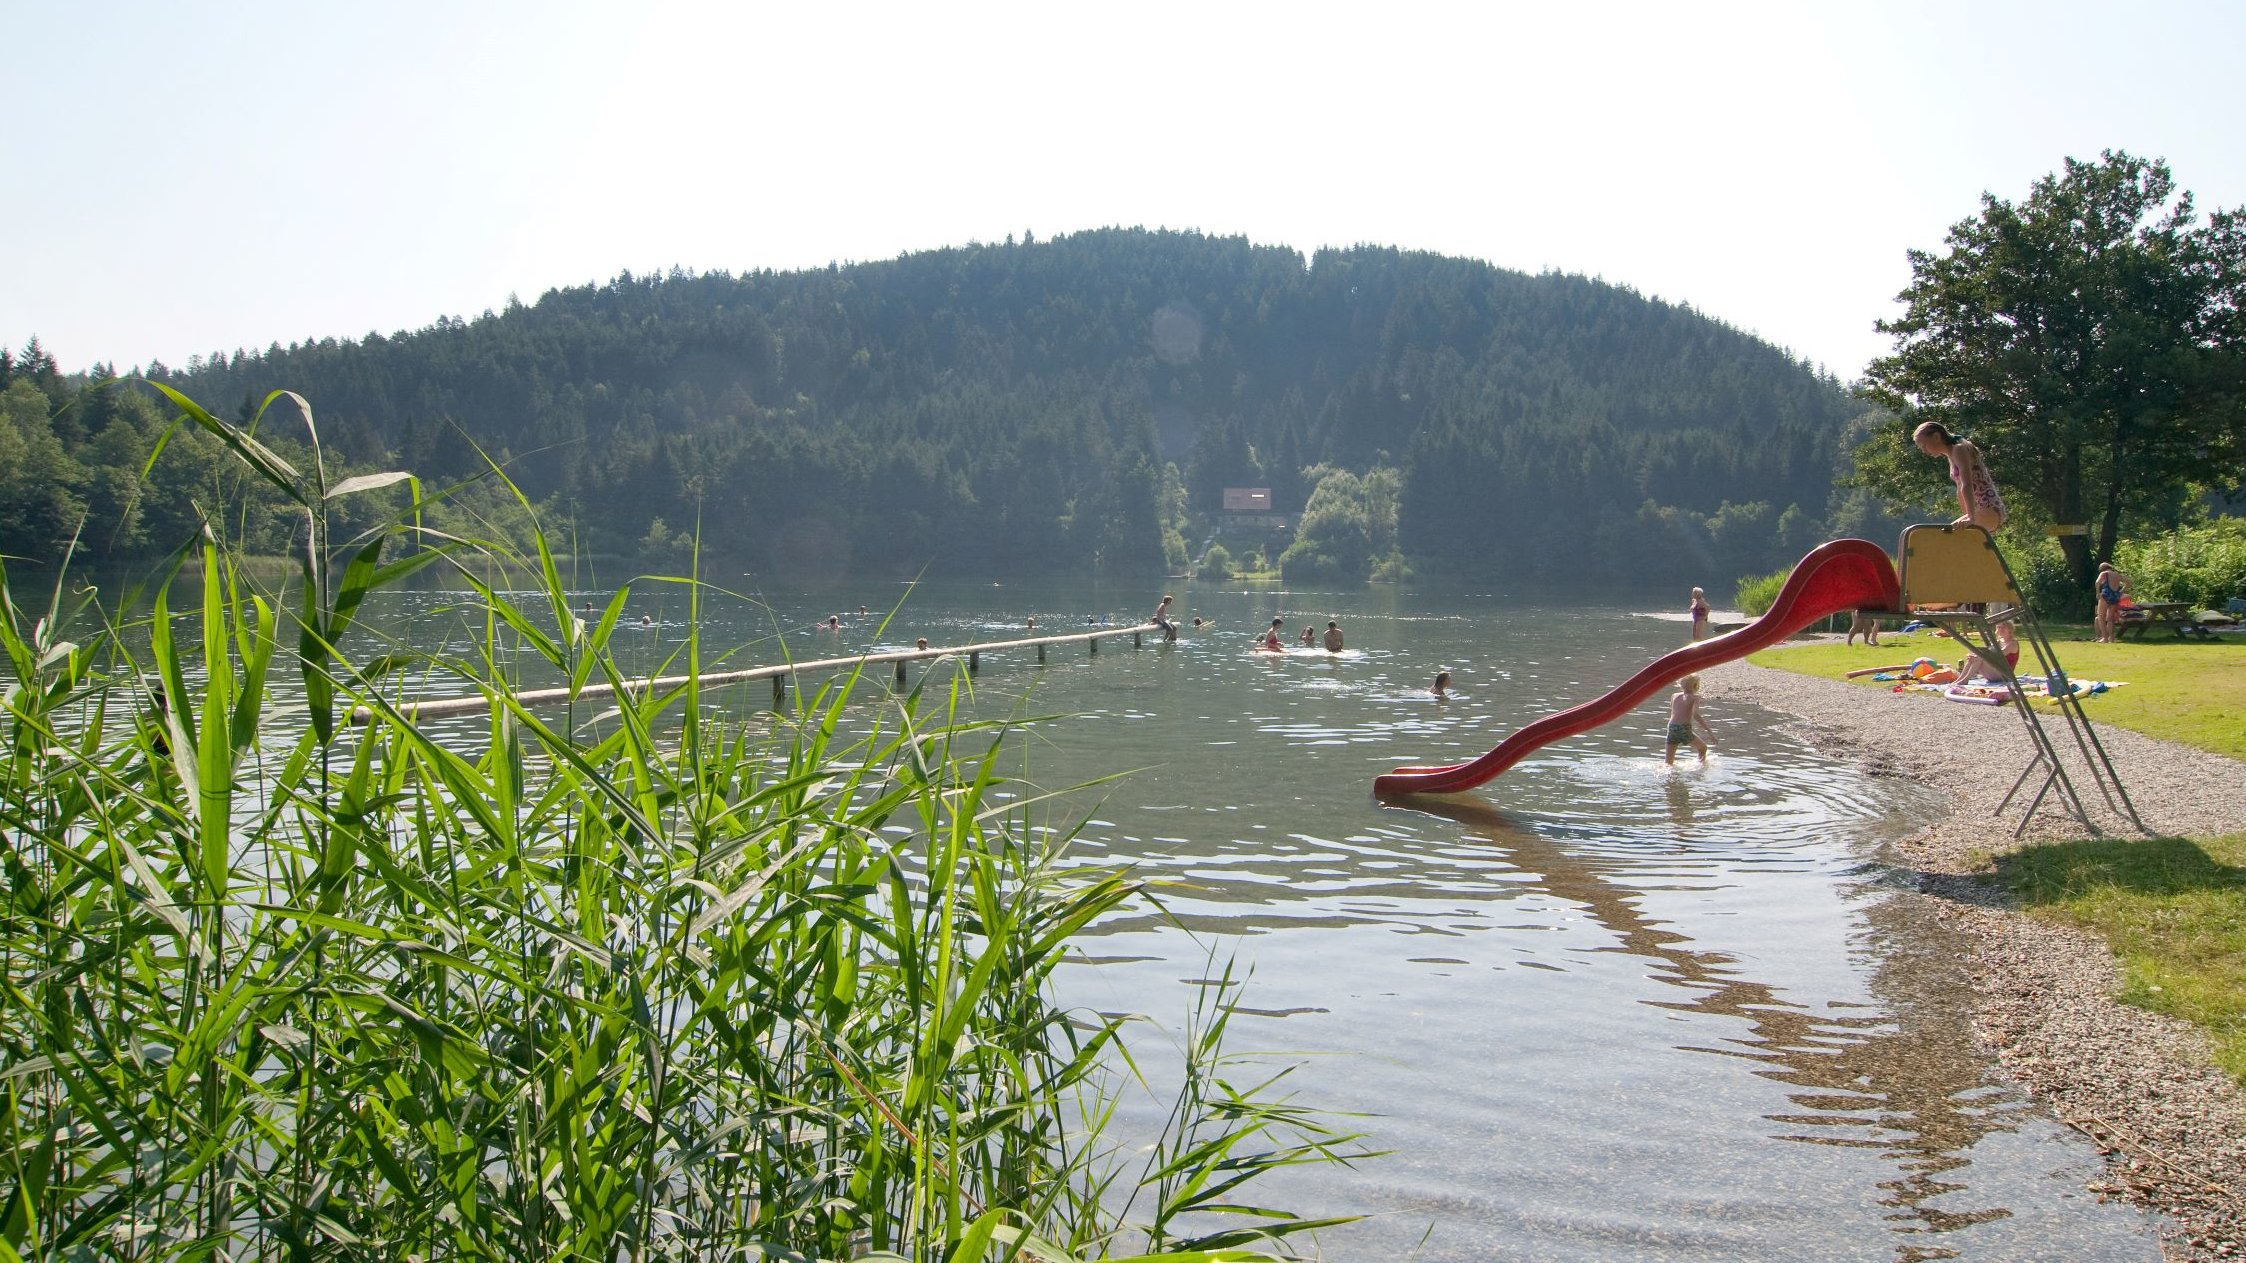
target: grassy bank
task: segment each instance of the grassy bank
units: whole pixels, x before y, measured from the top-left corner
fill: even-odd
[[[2122,1000],[2195,1023],[2214,1039],[2218,1064],[2246,1083],[2246,836],[2206,838],[2109,839],[2029,845],[1993,860],[1994,874],[2030,914],[2063,921],[2101,934],[2124,971]],[[2062,664],[2075,679],[2126,680],[2125,686],[2084,701],[2093,723],[2120,727],[2246,761],[2246,644],[2234,639],[2202,644],[2154,632],[2151,642],[2094,643],[2086,629],[2058,629],[2053,638]],[[1923,633],[1885,636],[1879,648],[1825,642],[1793,644],[1750,657],[1758,665],[1834,679],[1861,667],[1904,663],[1921,656],[1949,663],[1959,656],[1952,642]],[[1866,678],[1857,682],[1870,691],[1892,687]],[[1914,698],[1894,698],[1892,704],[1925,704]]]
[[[2124,681],[2126,686],[2084,700],[2084,709],[2095,724],[2108,724],[2246,761],[2246,637],[2220,638],[2211,643],[2181,642],[2165,631],[2149,632],[2150,640],[2103,644],[2091,640],[2088,629],[2049,629],[2062,665],[2075,679]],[[1794,643],[1750,656],[1753,664],[1837,680],[1856,668],[1904,663],[1923,656],[1948,664],[1964,657],[1953,641],[1922,632],[1908,635],[1884,634],[1878,648],[1827,641]],[[1891,685],[1864,678],[1854,682],[1868,690],[1887,690]]]
[[[2217,1063],[2239,1081],[2246,1082],[2246,835],[2206,839],[2096,840],[2032,846],[1996,860],[1996,869],[2024,908],[2096,931],[2105,938],[2122,965],[2124,1001],[2199,1024],[2215,1040]]]
[[[623,677],[608,645],[629,592],[580,620],[550,553],[510,561],[540,577],[526,601],[489,588],[480,550],[397,524],[352,541],[327,540],[324,506],[378,480],[331,486],[185,405],[301,507],[314,564],[292,590],[261,591],[208,536],[181,555],[211,577],[177,610],[169,582],[133,616],[50,590],[23,602],[0,580],[0,1145],[0,1258],[905,1260],[1258,1259],[1316,1222],[1253,1207],[1252,1180],[1277,1166],[1339,1159],[1349,1144],[1302,1109],[1231,1085],[1244,1070],[1222,1050],[1227,985],[1187,1022],[1179,1082],[1145,1085],[1173,1107],[1125,1150],[1108,1129],[1118,1087],[1132,1082],[1126,1020],[1062,1009],[1050,983],[1081,930],[1139,895],[1125,876],[1072,868],[1042,828],[1058,805],[1006,788],[1009,724],[969,717],[958,685],[857,698],[848,678],[799,701],[778,726],[708,708],[695,687],[531,713],[509,691],[516,663],[540,658],[576,686]],[[356,614],[384,589],[431,565],[481,593],[483,643],[438,659],[372,641]],[[481,738],[442,740],[394,708],[401,682],[488,699]],[[691,633],[666,669],[692,674],[711,652]],[[699,585],[674,583],[692,613]]]

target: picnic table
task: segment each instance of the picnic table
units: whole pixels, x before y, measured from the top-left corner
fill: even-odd
[[[2173,627],[2179,639],[2194,637],[2206,638],[2210,633],[2195,620],[2192,605],[2182,602],[2147,602],[2121,608],[2115,635],[2117,640],[2126,638],[2131,630],[2135,630],[2141,642],[2148,628],[2158,625]]]

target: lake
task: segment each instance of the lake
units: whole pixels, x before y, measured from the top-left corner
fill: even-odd
[[[985,656],[973,683],[975,713],[1062,715],[1014,738],[1001,764],[1023,795],[1138,769],[1041,816],[1057,827],[1087,821],[1070,854],[1088,864],[1127,866],[1151,883],[1161,903],[1100,924],[1062,983],[1067,1000],[1103,1012],[1144,1013],[1175,1032],[1197,989],[1231,957],[1248,978],[1229,1045],[1301,1067],[1289,1081],[1298,1101],[1340,1111],[1385,1155],[1349,1169],[1303,1169],[1252,1198],[1307,1213],[1368,1216],[1319,1240],[1328,1259],[2159,1259],[2153,1219],[2083,1190],[2101,1164],[2093,1147],[2005,1086],[1973,1043],[1958,940],[1882,859],[1882,844],[1932,818],[1934,794],[1823,757],[1788,738],[1770,713],[1711,706],[1719,747],[1709,765],[1662,765],[1657,703],[1619,724],[1545,749],[1475,793],[1401,807],[1372,800],[1371,779],[1394,765],[1468,759],[1529,719],[1592,697],[1683,640],[1684,581],[1666,611],[1417,587],[1319,591],[1175,585],[1179,616],[1215,619],[1174,645],[1056,646],[1042,667],[1030,651]],[[890,585],[772,594],[739,579],[754,600],[713,602],[705,643],[749,645],[735,665],[793,658],[1006,638],[1035,613],[1043,630],[1080,631],[1089,611],[1135,623],[1161,593],[1079,585]],[[683,633],[684,598],[643,587],[617,642],[626,665],[653,667]],[[1342,625],[1347,651],[1254,656],[1246,647],[1272,617]],[[385,616],[427,648],[462,597],[420,592],[395,598]],[[886,694],[886,668],[853,705],[864,719]],[[1438,702],[1425,689],[1439,667],[1453,671],[1454,696]],[[770,704],[762,682],[731,694],[747,709]],[[1159,1064],[1160,1040],[1143,1027],[1134,1044]],[[837,634],[808,628],[836,611],[848,624]]]

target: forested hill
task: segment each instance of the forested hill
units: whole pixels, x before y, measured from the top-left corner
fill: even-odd
[[[1299,515],[1323,466],[1361,474],[1393,466],[1388,523],[1340,524],[1323,565],[1359,570],[1393,544],[1416,566],[1625,576],[1674,575],[1687,565],[1757,568],[1822,530],[1843,427],[1858,408],[1838,385],[1771,346],[1686,309],[1582,277],[1512,273],[1478,262],[1376,247],[1300,253],[1189,233],[1106,229],[1050,240],[936,250],[889,261],[791,273],[628,276],[410,333],[271,348],[149,373],[228,415],[277,386],[309,397],[331,452],[441,482],[475,473],[482,447],[595,551],[628,551],[647,541],[653,520],[689,527],[753,567],[996,573],[1103,566],[1116,573],[1174,567],[1213,530],[1223,486],[1271,486],[1278,511]]]

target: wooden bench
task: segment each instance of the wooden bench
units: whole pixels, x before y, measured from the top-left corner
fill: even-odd
[[[2179,639],[2195,637],[2205,638],[2210,634],[2195,621],[2192,605],[2181,602],[2136,603],[2120,610],[2115,639],[2125,639],[2133,629],[2141,642],[2148,628],[2158,625],[2173,627]]]

